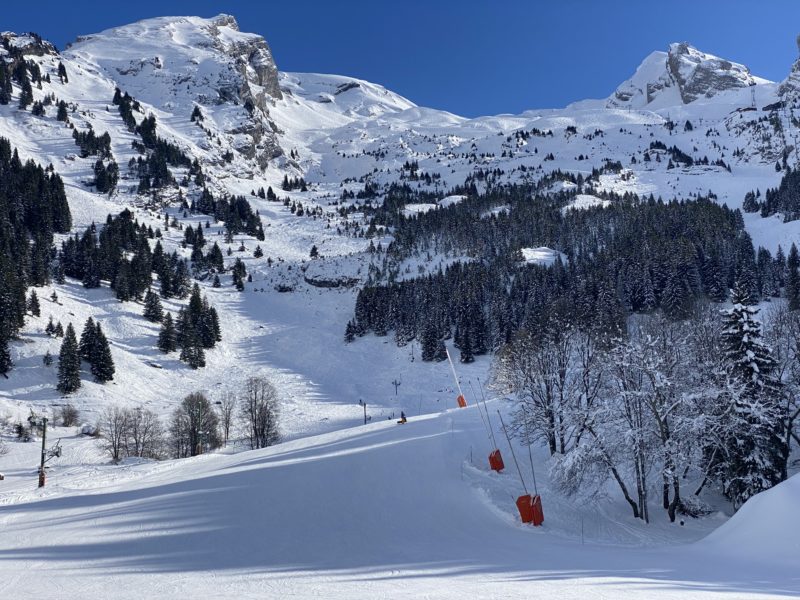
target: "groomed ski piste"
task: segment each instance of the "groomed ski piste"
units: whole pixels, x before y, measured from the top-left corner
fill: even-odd
[[[800,529],[795,514],[800,496],[798,476],[750,500],[733,518],[705,537],[721,519],[688,520],[683,528],[658,516],[654,524],[639,526],[614,503],[600,501],[593,506],[568,501],[549,488],[543,472],[538,479],[546,522],[539,529],[520,523],[513,501],[523,491],[505,442],[506,470],[499,474],[489,471],[485,456],[491,448],[476,405],[412,418],[403,426],[388,420],[297,440],[256,451],[205,455],[185,460],[61,470],[43,490],[34,490],[35,473],[28,464],[5,474],[15,494],[5,494],[0,509],[0,598],[175,598],[179,597],[274,598],[765,598],[796,597],[800,592],[797,564]],[[526,451],[515,448],[526,486],[533,484]],[[91,441],[64,437],[70,452],[95,447]],[[502,405],[499,400],[487,404],[490,413]]]

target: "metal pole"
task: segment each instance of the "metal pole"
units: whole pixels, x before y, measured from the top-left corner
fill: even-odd
[[[509,445],[514,462],[521,480],[522,485],[526,495],[528,494],[528,492],[519,466],[508,433],[499,410],[497,411],[501,424],[502,428],[504,432]]]
[[[46,449],[46,441],[47,423],[48,419],[44,416],[42,419],[42,439],[41,460],[40,467],[39,480],[38,487],[45,487],[45,471]]]
[[[484,427],[487,432],[490,441],[492,441],[492,437],[491,433],[488,428],[486,420],[480,407],[480,403],[476,402],[476,406],[481,417]],[[477,397],[474,392],[474,389],[472,385],[471,380],[469,380],[468,383],[472,392],[474,397],[477,399]],[[496,449],[496,444],[495,447]]]
[[[455,370],[453,362],[450,356],[449,352],[446,347],[446,353],[448,360],[449,364],[450,364],[453,376],[460,396],[464,396],[460,386]]]
[[[488,409],[485,396],[483,389],[482,383],[481,383],[479,378],[477,378],[479,384],[479,388],[481,392],[481,396],[483,401],[484,409],[486,413],[487,419],[488,424],[494,446],[498,448],[495,438],[493,434],[493,428],[490,421]]]
[[[538,491],[536,483],[535,473],[534,466],[532,458],[531,443],[527,418],[527,413],[525,409],[524,403],[521,404],[523,414],[523,418],[525,427],[527,446],[528,444],[529,457],[531,468],[533,480],[535,494],[538,495]]]
[[[364,423],[366,426],[367,422],[367,407],[366,402],[363,403],[364,417]]]

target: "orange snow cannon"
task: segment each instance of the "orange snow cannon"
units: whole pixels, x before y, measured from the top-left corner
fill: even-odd
[[[463,394],[460,394],[457,398],[457,403],[460,408],[463,408],[467,406],[467,404]]]
[[[495,449],[490,453],[489,457],[489,461],[490,469],[494,471],[501,472],[504,468],[504,462],[501,454],[499,449]]]
[[[536,526],[540,526],[544,521],[541,499],[539,495],[535,495],[525,494],[517,498],[516,504],[520,514],[521,519],[523,523],[530,523]]]

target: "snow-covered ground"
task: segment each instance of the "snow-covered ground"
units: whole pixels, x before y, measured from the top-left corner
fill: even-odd
[[[796,478],[749,502],[736,517],[709,538],[698,542],[719,520],[690,521],[683,527],[658,520],[649,526],[638,525],[621,512],[619,504],[600,502],[593,506],[563,501],[539,478],[545,518],[541,529],[519,524],[513,500],[522,490],[513,465],[501,474],[489,471],[485,458],[490,448],[475,405],[411,419],[405,426],[381,422],[285,443],[266,450],[156,463],[93,466],[79,471],[55,466],[45,491],[35,491],[31,469],[10,472],[4,483],[15,491],[0,504],[0,594],[4,597],[142,597],[419,598],[774,598],[800,595],[800,581],[795,573],[798,529],[792,513],[800,495]],[[528,464],[517,449],[527,486],[531,486]],[[92,440],[72,441],[70,448],[95,444]],[[773,533],[786,540],[775,550]],[[488,403],[490,414],[498,403]]]

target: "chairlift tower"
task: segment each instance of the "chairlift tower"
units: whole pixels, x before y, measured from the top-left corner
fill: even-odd
[[[41,427],[42,433],[42,437],[41,458],[38,476],[38,487],[44,487],[46,482],[46,475],[45,466],[52,458],[61,457],[62,451],[59,439],[52,448],[48,449],[46,445],[48,417],[42,417],[40,418],[33,414],[27,419],[31,427]]]

